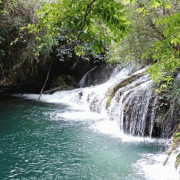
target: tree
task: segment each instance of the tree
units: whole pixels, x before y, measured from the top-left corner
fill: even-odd
[[[172,72],[176,72],[179,68],[180,64],[180,58],[179,54],[180,50],[180,11],[179,1],[161,0],[155,0],[147,1],[137,0],[135,4],[131,6],[131,4],[126,7],[127,12],[126,15],[130,20],[132,24],[132,31],[124,39],[119,46],[115,43],[112,44],[109,49],[110,61],[119,61],[122,63],[129,61],[130,62],[134,61],[136,63],[146,65],[150,65],[147,71],[151,76],[153,80],[157,83],[164,82],[159,89],[166,88],[173,78],[172,76]]]
[[[155,80],[159,84],[162,80],[166,80],[166,84],[161,85],[161,88],[166,87],[170,82],[173,79],[171,73],[177,71],[180,65],[180,24],[179,1],[175,1],[153,0],[151,2],[151,8],[155,8],[157,12],[161,10],[162,17],[157,19],[158,18],[154,18],[154,22],[156,22],[155,26],[157,27],[161,26],[163,29],[162,39],[160,39],[156,42],[153,43],[151,48],[150,48],[143,54],[143,58],[149,58],[151,55],[154,61],[154,64],[150,66],[147,70],[150,74],[153,80]],[[165,77],[164,73],[166,73]]]
[[[92,47],[92,52],[99,53],[103,52],[105,43],[109,43],[113,40],[119,43],[122,38],[126,36],[129,30],[130,26],[130,22],[126,19],[123,5],[115,0],[70,0],[60,0],[55,3],[46,3],[43,8],[37,11],[39,19],[37,24],[29,24],[28,27],[30,33],[40,33],[36,38],[41,44],[38,48],[36,55],[39,55],[39,51],[43,49],[51,50],[54,44],[57,44],[59,38],[63,36],[66,40],[68,45],[75,51],[77,55],[84,55],[87,48],[81,44],[87,45],[88,43],[88,47]],[[69,49],[67,46],[64,48]],[[43,88],[41,92],[42,94]]]
[[[145,1],[141,1],[143,2],[138,2],[135,4],[129,4],[125,7],[126,13],[126,17],[131,21],[132,29],[127,36],[123,39],[119,45],[115,42],[111,43],[112,44],[108,47],[109,51],[107,55],[107,59],[111,62],[115,62],[124,64],[129,63],[131,63],[145,65],[152,63],[152,59],[150,58],[146,59],[142,58],[142,54],[146,52],[148,48],[152,47],[152,44],[160,39],[163,32],[162,29],[156,27],[154,23],[153,22],[154,17],[158,17],[156,11],[153,11],[150,8],[149,2]],[[152,11],[147,14],[143,14],[145,13],[140,9],[139,9],[141,6],[146,7],[146,12],[147,10]]]
[[[108,1],[110,0],[60,0],[56,3],[46,3],[43,8],[37,11],[39,17],[39,21],[36,26],[32,24],[28,26],[31,32],[39,32],[46,28],[45,37],[50,37],[55,38],[62,34],[68,38],[68,43],[72,45],[75,49],[76,53],[80,55],[84,53],[83,47],[81,46],[82,42],[91,42],[92,50],[97,53],[104,51],[104,42],[109,43],[113,40],[119,43],[121,39],[127,35],[131,26],[129,21],[125,18],[124,5],[114,0]],[[40,48],[47,45],[48,42],[41,44]],[[38,39],[41,40],[41,38]]]
[[[17,84],[26,83],[32,79],[27,77],[36,77],[38,66],[40,64],[45,64],[48,60],[48,53],[43,52],[43,56],[37,58],[35,55],[37,47],[41,44],[35,39],[37,37],[33,34],[29,34],[27,30],[21,32],[21,28],[28,25],[30,23],[37,23],[37,15],[35,12],[38,8],[42,7],[45,1],[45,0],[36,1],[34,0],[0,0],[0,48],[0,86],[6,84]]]

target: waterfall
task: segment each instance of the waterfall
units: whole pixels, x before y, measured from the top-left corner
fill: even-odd
[[[155,105],[157,102],[157,98],[155,98],[152,89],[152,81],[148,75],[144,75],[146,68],[141,69],[135,71],[135,69],[132,65],[123,69],[119,67],[115,68],[110,79],[106,83],[99,85],[83,88],[76,89],[71,91],[69,95],[64,96],[64,101],[78,104],[89,107],[91,111],[99,113],[106,112],[109,120],[112,121],[116,121],[119,126],[120,130],[128,134],[142,136],[147,136],[151,137],[153,129],[155,119],[155,115],[156,111]],[[95,69],[95,67],[85,74],[79,83],[81,87],[85,85],[86,78],[89,73]],[[106,104],[109,100],[109,106]],[[60,94],[57,91],[56,95]]]
[[[93,68],[86,73],[82,78],[79,83],[80,88],[81,87],[84,87],[85,85],[85,81],[88,74],[96,68],[95,66],[94,68]]]
[[[165,136],[163,135],[167,133],[171,133],[171,128],[175,125],[168,121],[169,125],[168,132],[163,126],[159,128],[155,122],[157,111],[156,105],[160,102],[157,95],[153,90],[153,84],[150,76],[145,74],[146,68],[139,69],[131,65],[124,68],[116,67],[112,73],[108,81],[102,84],[88,87],[84,87],[87,75],[96,68],[96,67],[87,72],[80,81],[79,84],[82,87],[69,91],[60,91],[53,94],[45,97],[46,101],[53,102],[64,103],[80,105],[81,107],[90,109],[90,111],[101,113],[105,113],[109,121],[113,121],[117,123],[119,127],[121,132],[135,136],[139,136],[144,137],[144,136],[153,137],[161,136],[162,137],[168,137],[169,135]],[[162,132],[156,132],[160,130]]]
[[[100,113],[107,110],[108,119],[111,121],[116,121],[121,131],[128,134],[140,136],[147,136],[152,137],[154,124],[156,115],[156,109],[157,97],[154,93],[152,89],[152,81],[149,76],[144,74],[146,68],[141,69],[134,72],[134,67],[131,66],[121,69],[117,67],[107,83],[89,88],[80,89],[84,93],[81,93],[87,97],[84,99],[89,106],[90,110],[96,112]],[[110,102],[108,109],[107,107],[107,103],[108,99]],[[85,81],[85,75],[82,80]],[[82,101],[82,97],[80,101]]]
[[[121,130],[122,130],[126,133],[129,133],[133,135],[137,135],[142,136],[146,135],[151,136],[154,123],[155,116],[152,116],[150,120],[149,114],[154,114],[155,108],[155,106],[152,107],[151,104],[153,98],[152,95],[151,85],[152,81],[150,79],[147,75],[141,75],[143,76],[130,83],[128,86],[120,88],[116,93],[109,109],[109,118],[110,120],[114,120],[118,122]]]

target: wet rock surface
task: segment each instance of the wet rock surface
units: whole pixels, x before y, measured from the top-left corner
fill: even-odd
[[[86,77],[84,82],[79,86],[83,87],[87,87],[101,84],[106,82],[110,77],[115,67],[115,65],[107,64],[104,64],[97,66],[91,71],[90,70]]]

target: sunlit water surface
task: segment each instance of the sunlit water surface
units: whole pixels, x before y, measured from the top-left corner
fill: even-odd
[[[163,167],[162,163],[166,156],[167,141],[145,138],[134,137],[123,134],[115,122],[109,121],[103,116],[78,107],[60,103],[55,103],[39,102],[35,100],[24,99],[21,97],[14,97],[0,102],[0,179],[30,179],[34,180],[37,179],[78,180],[117,180],[157,180],[161,179],[166,180],[174,180],[178,179],[177,173],[169,166]]]

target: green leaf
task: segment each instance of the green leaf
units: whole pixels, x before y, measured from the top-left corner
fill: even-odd
[[[157,0],[151,0],[151,8],[159,8],[157,7],[161,6],[162,2]]]
[[[82,46],[75,46],[75,51],[78,56],[84,55],[85,54],[84,47]]]
[[[10,47],[11,46],[16,43],[19,39],[20,38],[16,38],[15,40],[10,43]]]
[[[39,52],[37,52],[36,51],[35,56],[39,56]]]
[[[177,169],[180,163],[180,153],[179,153],[176,158],[175,164],[174,164],[176,169]]]
[[[164,4],[165,9],[169,9],[167,8],[171,9],[172,5],[170,1],[168,1],[168,2]]]
[[[35,39],[39,41],[41,41],[41,39],[38,35]]]
[[[180,137],[180,131],[178,134],[177,132],[174,136],[174,138],[176,138]]]

